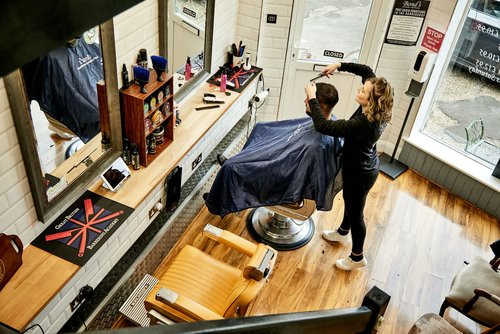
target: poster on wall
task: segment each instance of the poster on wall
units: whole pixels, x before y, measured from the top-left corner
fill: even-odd
[[[419,38],[422,28],[424,20],[426,16],[430,1],[422,0],[414,1],[416,0],[396,0],[394,6],[389,27],[385,41],[385,43],[392,44],[410,46],[414,46]]]
[[[442,44],[445,35],[437,30],[434,29],[430,27],[427,27],[426,31],[423,38],[422,43],[421,45],[429,50],[434,51],[432,52],[438,53]]]

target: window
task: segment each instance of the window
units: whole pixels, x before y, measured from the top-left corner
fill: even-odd
[[[207,0],[174,0],[174,7],[175,13],[184,19],[189,22],[195,23],[200,28],[204,29],[205,25],[206,11],[206,6]]]
[[[298,56],[299,60],[308,60],[318,62],[325,62],[329,63],[340,60],[348,62],[357,62],[363,41],[364,36],[372,1],[370,0],[357,0],[353,1],[333,0],[315,1],[307,0],[305,8],[303,27],[300,42],[298,47],[299,51]]]
[[[435,90],[435,97],[421,129],[421,132],[473,159],[491,169],[496,165],[500,157],[500,5],[500,0],[475,0],[469,10],[463,26],[459,31],[458,39],[443,77]]]

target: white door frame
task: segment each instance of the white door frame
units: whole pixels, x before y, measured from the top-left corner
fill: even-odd
[[[320,71],[322,65],[326,65],[329,63],[309,62],[297,62],[297,47],[293,44],[301,38],[305,5],[305,1],[301,0],[295,0],[293,4],[291,21],[286,53],[284,70],[277,119],[281,119],[284,114],[284,109],[291,108],[290,104],[292,99],[286,97],[287,94],[294,94],[288,90],[293,89],[296,70],[300,68]],[[373,0],[362,45],[360,52],[360,62],[368,65],[376,70],[384,39],[394,0]],[[354,110],[354,95],[357,84],[352,84],[350,101],[353,105],[348,108]],[[340,75],[351,75],[344,73],[340,73]]]

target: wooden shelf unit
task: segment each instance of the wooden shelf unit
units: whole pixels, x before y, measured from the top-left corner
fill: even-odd
[[[124,122],[124,130],[126,138],[132,143],[136,143],[138,147],[141,165],[147,167],[173,140],[174,130],[173,97],[173,77],[165,73],[162,74],[163,82],[157,81],[157,76],[155,70],[150,70],[150,81],[145,85],[146,94],[140,93],[140,86],[137,84],[133,84],[128,88],[120,92],[122,107],[122,115]],[[164,128],[164,142],[161,144],[157,144],[155,155],[148,154],[147,141],[147,137],[151,135],[154,130],[161,126]],[[152,127],[146,128],[146,119],[151,119],[157,111],[161,111],[163,119],[155,124],[151,121]],[[150,107],[146,114],[144,111],[145,103],[151,104],[152,97],[156,100],[156,104]],[[162,101],[158,101],[158,95],[160,91],[164,93]]]

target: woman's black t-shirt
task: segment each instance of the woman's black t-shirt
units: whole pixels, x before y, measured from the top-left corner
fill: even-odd
[[[319,103],[317,99],[310,99],[309,104],[311,115],[315,128],[318,132],[328,135],[344,138],[343,153],[343,168],[358,173],[371,172],[379,169],[379,160],[377,154],[377,150],[376,143],[380,137],[386,125],[375,121],[371,123],[362,112],[362,108],[360,105],[349,120],[329,120],[325,119]],[[342,63],[341,67],[338,71],[346,71],[361,76],[363,84],[367,78],[376,77],[370,66],[352,63]]]

